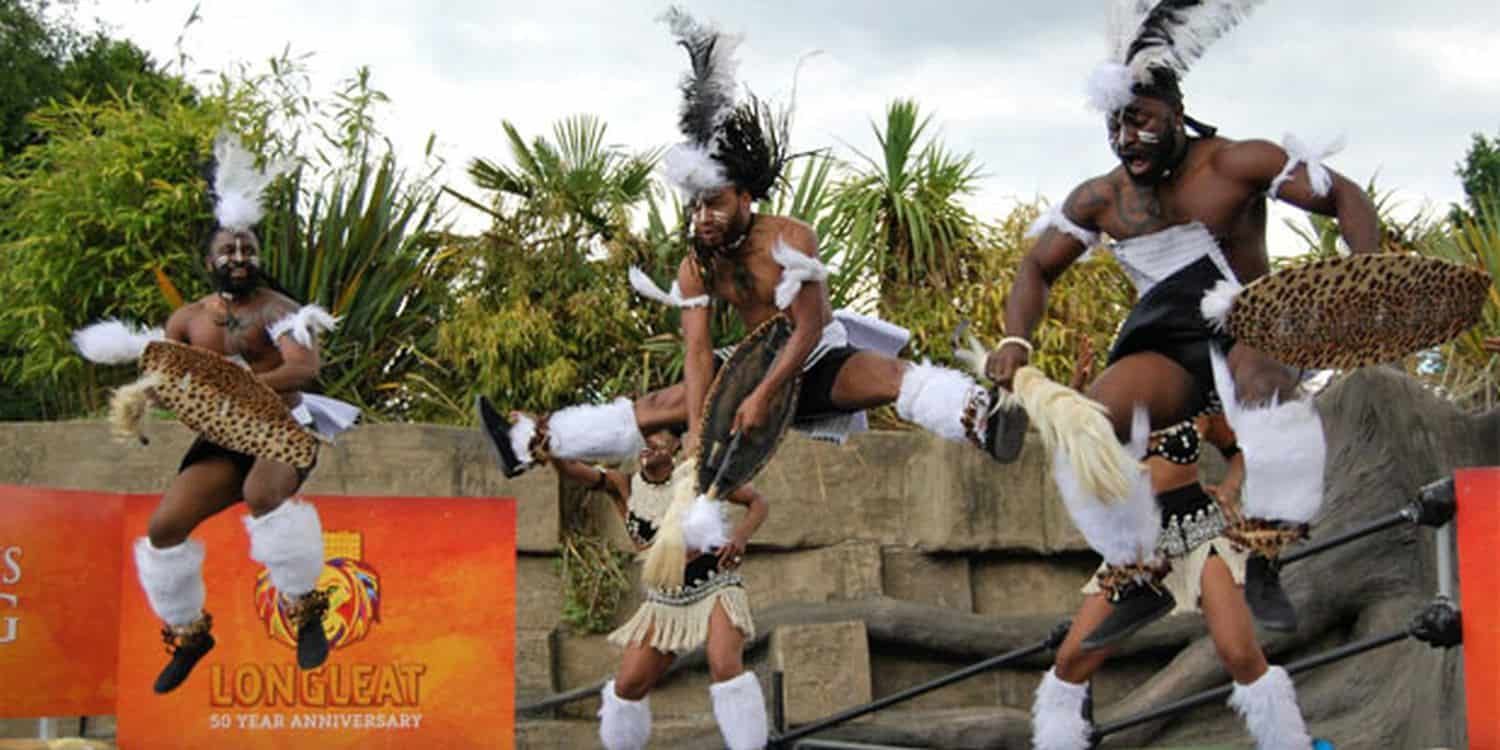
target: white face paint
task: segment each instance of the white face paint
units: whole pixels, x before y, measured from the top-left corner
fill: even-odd
[[[1138,139],[1143,143],[1155,145],[1161,142],[1160,136],[1154,133],[1143,131],[1139,131],[1137,134]]]

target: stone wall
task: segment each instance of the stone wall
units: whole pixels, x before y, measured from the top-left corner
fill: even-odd
[[[1001,467],[972,449],[913,432],[856,435],[845,447],[816,443],[794,433],[754,484],[771,502],[770,516],[746,556],[744,575],[757,612],[798,603],[893,601],[926,605],[978,621],[1019,616],[1063,620],[1082,600],[1078,590],[1098,561],[1068,520],[1051,482],[1040,446],[1029,442],[1016,463]],[[316,494],[515,496],[518,501],[517,704],[606,679],[618,665],[619,653],[599,635],[578,634],[561,621],[563,597],[556,559],[566,503],[584,503],[591,521],[621,549],[629,549],[622,525],[605,497],[560,486],[555,473],[544,468],[508,482],[499,474],[479,436],[471,430],[421,425],[372,425],[359,428],[324,453],[305,491]],[[913,686],[978,659],[898,645],[874,636],[862,620],[837,619],[777,627],[746,658],[768,688],[772,671],[783,672],[789,719],[802,722]],[[161,491],[192,436],[173,422],[149,426],[150,446],[111,442],[100,422],[0,424],[0,483],[133,492]],[[1027,709],[1044,664],[1034,659],[1013,669],[996,670],[919,698],[907,709]],[[707,671],[699,666],[673,675],[652,695],[656,747],[712,733]],[[593,747],[596,697],[517,723],[518,747]],[[1104,706],[1126,695],[1177,655],[1174,649],[1146,648],[1111,663],[1095,680],[1095,701]],[[34,731],[34,723],[0,721],[0,737]],[[615,625],[627,619],[640,597],[632,593],[615,615]],[[1209,479],[1223,473],[1217,456],[1206,450]],[[91,730],[111,725],[95,718]]]

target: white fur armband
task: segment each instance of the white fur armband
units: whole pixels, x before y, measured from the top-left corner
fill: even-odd
[[[123,364],[136,361],[150,342],[165,339],[163,328],[146,329],[114,319],[109,319],[85,327],[74,332],[72,336],[73,343],[83,357],[98,364]]]
[[[628,276],[630,284],[635,291],[642,296],[665,305],[680,308],[687,308],[706,307],[710,301],[710,297],[706,294],[684,299],[679,284],[674,281],[669,292],[665,292],[651,280],[649,276],[633,265],[629,270]]]
[[[304,347],[312,347],[317,333],[334,330],[339,321],[319,305],[309,304],[271,324],[267,329],[270,338],[273,343],[277,342],[281,336],[290,334],[296,342]]]
[[[775,301],[778,309],[785,309],[790,306],[800,288],[804,283],[825,281],[828,275],[827,268],[817,258],[809,256],[792,248],[779,236],[772,250],[772,256],[783,268],[782,277],[775,289]]]
[[[1076,239],[1087,248],[1092,248],[1099,240],[1099,233],[1085,229],[1074,222],[1065,215],[1060,204],[1053,206],[1032,223],[1025,236],[1029,238],[1037,237],[1050,228],[1054,228]]]
[[[1343,149],[1345,142],[1342,136],[1317,148],[1305,143],[1293,134],[1288,133],[1284,135],[1283,146],[1288,155],[1287,163],[1273,180],[1267,190],[1267,195],[1274,198],[1279,198],[1279,191],[1283,184],[1291,178],[1292,173],[1299,164],[1305,164],[1311,188],[1315,195],[1322,197],[1328,194],[1332,186],[1332,174],[1322,162]]]

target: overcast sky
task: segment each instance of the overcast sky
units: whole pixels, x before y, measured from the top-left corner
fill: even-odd
[[[530,137],[570,113],[596,113],[609,124],[609,140],[642,149],[675,141],[676,82],[687,60],[655,18],[667,3],[618,0],[612,2],[471,0],[320,2],[305,0],[84,0],[75,13],[100,19],[162,60],[175,58],[174,44],[195,3],[203,20],[189,31],[184,46],[196,69],[220,70],[236,59],[260,62],[289,44],[293,52],[310,52],[316,91],[325,92],[363,63],[392,100],[378,119],[399,149],[414,160],[433,131],[453,185],[471,189],[462,168],[474,156],[505,157],[499,122],[508,118]],[[1085,109],[1082,83],[1103,51],[1103,0],[899,2],[701,0],[684,4],[693,14],[745,34],[739,78],[759,94],[785,101],[799,56],[820,49],[801,69],[793,143],[796,150],[832,146],[848,158],[850,145],[871,154],[876,147],[868,125],[894,97],[917,97],[950,148],[975,153],[987,174],[972,205],[983,219],[999,217],[1018,199],[1059,200],[1080,180],[1113,167],[1100,117]],[[1463,199],[1454,170],[1474,132],[1500,133],[1500,4],[1493,0],[1318,0],[1260,3],[1250,18],[1209,50],[1185,81],[1188,112],[1232,137],[1280,138],[1288,130],[1315,142],[1345,135],[1349,146],[1329,163],[1352,179],[1395,190],[1406,213]]]

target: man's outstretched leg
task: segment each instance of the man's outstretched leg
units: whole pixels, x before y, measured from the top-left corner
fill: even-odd
[[[1025,412],[1008,398],[978,385],[972,377],[961,371],[926,363],[912,363],[872,351],[862,351],[848,359],[837,374],[830,399],[838,409],[853,412],[894,403],[898,416],[948,440],[969,442],[1005,462],[1014,460],[1023,442],[1028,422]]]
[[[149,522],[147,535],[136,540],[133,551],[139,579],[153,612],[165,623],[161,633],[171,657],[153,684],[156,693],[166,693],[178,687],[201,659],[216,645],[211,633],[212,618],[204,609],[205,589],[202,571],[205,554],[203,545],[188,536],[201,522],[239,499],[239,477],[230,462],[213,459],[189,465],[175,478]]]
[[[1226,530],[1226,536],[1253,553],[1247,563],[1245,597],[1258,622],[1272,630],[1293,631],[1297,625],[1295,609],[1280,584],[1278,556],[1287,545],[1306,536],[1308,526],[1322,505],[1326,445],[1320,416],[1310,400],[1295,398],[1296,381],[1286,369],[1242,344],[1235,346],[1228,358],[1215,349],[1212,353],[1214,376],[1228,423],[1234,431],[1246,464],[1241,519]]]
[[[550,459],[575,460],[612,460],[627,457],[639,451],[644,445],[643,430],[649,431],[686,422],[685,389],[680,385],[647,395],[635,404],[623,397],[603,405],[579,405],[566,408],[537,419],[523,415],[513,420],[481,395],[476,400],[476,410],[480,425],[507,477],[515,477],[537,464]]]

